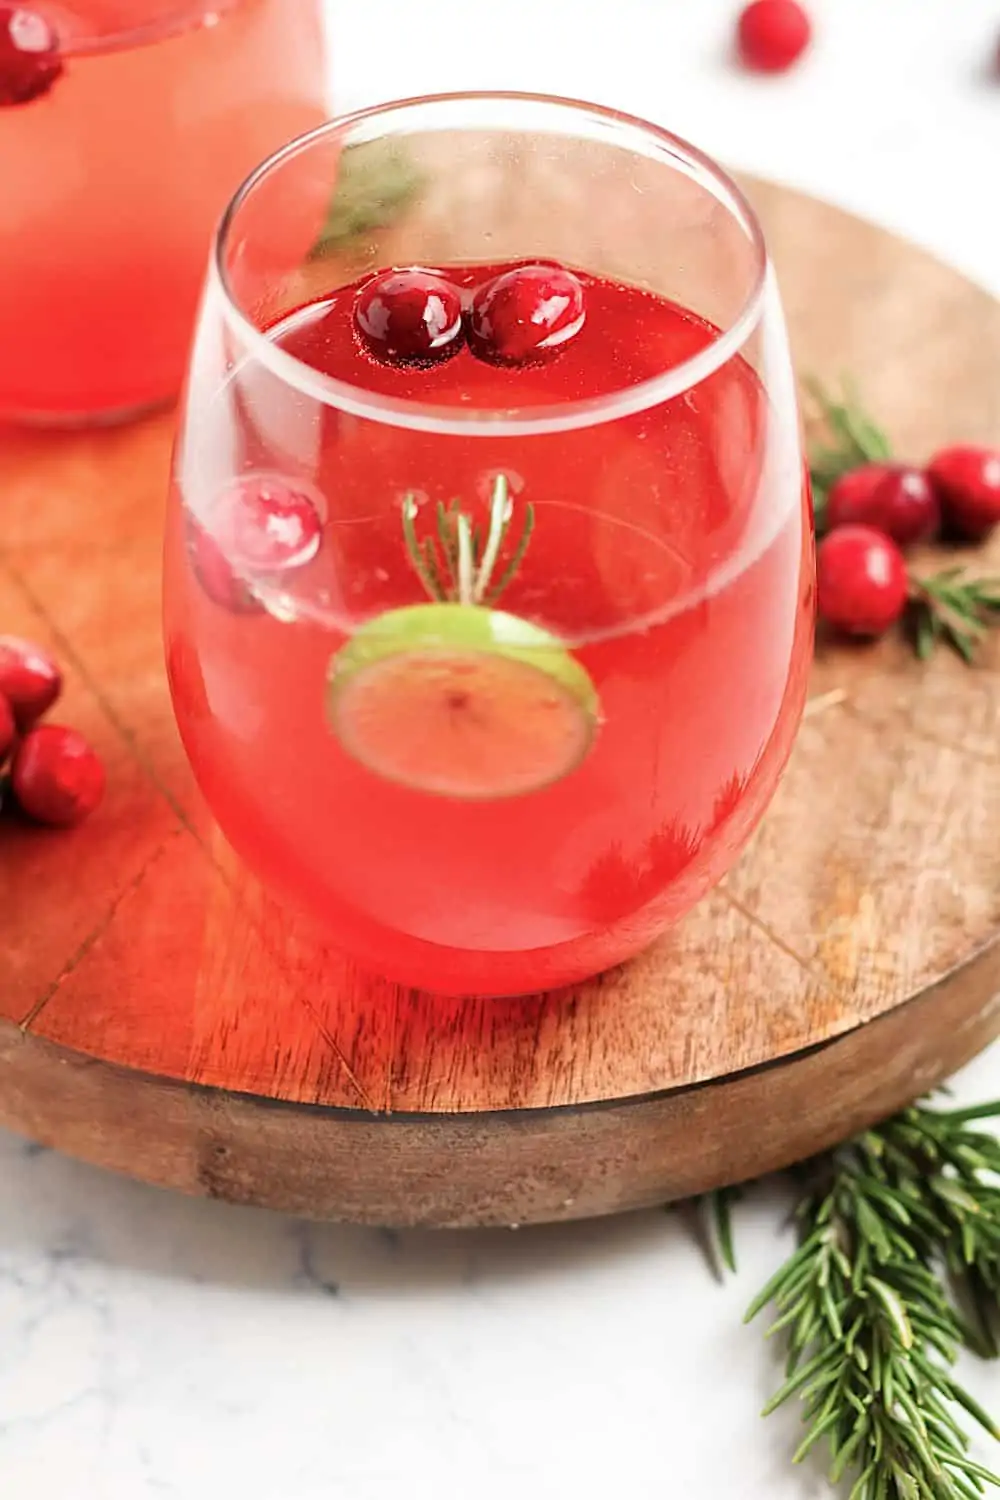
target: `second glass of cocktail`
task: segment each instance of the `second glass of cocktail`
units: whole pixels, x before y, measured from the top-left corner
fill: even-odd
[[[682,915],[729,868],[772,796],[800,718],[811,646],[812,543],[792,371],[777,293],[755,217],[733,182],[695,150],[653,126],[595,107],[536,97],[497,95],[408,101],[334,122],[276,155],[241,190],[222,227],[204,301],[181,436],[166,553],[166,639],[172,691],[184,742],[209,805],[227,837],[261,876],[308,910],[359,960],[400,981],[449,993],[519,994],[573,982],[632,956]],[[316,224],[335,183],[404,162],[409,189],[391,221],[316,255]]]
[[[77,425],[120,420],[175,398],[181,386],[209,241],[229,196],[259,158],[327,118],[327,82],[320,0],[39,0],[8,5],[0,2],[0,421]]]

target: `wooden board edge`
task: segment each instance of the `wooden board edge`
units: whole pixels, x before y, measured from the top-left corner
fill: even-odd
[[[663,1203],[782,1168],[836,1143],[932,1089],[1000,1034],[1000,943],[991,944],[935,986],[879,1018],[814,1048],[745,1072],[647,1097],[556,1108],[465,1115],[387,1116],[245,1096],[136,1072],[56,1046],[7,1023],[0,1024],[0,1123],[46,1146],[159,1186],[314,1218],[403,1227],[511,1225],[589,1217]]]

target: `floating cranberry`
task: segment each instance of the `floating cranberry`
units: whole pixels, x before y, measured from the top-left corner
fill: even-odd
[[[826,530],[830,530],[843,525],[856,523],[877,525],[872,505],[872,499],[881,482],[891,470],[891,465],[877,463],[862,465],[844,474],[831,486],[827,498],[825,517]]]
[[[928,468],[928,476],[939,498],[946,523],[951,531],[968,540],[979,541],[989,534],[1000,521],[1000,451],[971,446],[957,446],[942,451],[935,455]]]
[[[905,562],[897,544],[875,528],[859,524],[843,526],[829,533],[820,544],[817,554],[817,607],[822,618],[846,633],[859,636],[876,636],[881,634],[901,616],[908,598],[908,582]]]
[[[14,636],[0,636],[0,692],[9,704],[19,729],[24,730],[44,714],[58,698],[62,685],[61,672],[50,654],[34,643]]]
[[[517,365],[535,362],[559,352],[583,327],[586,314],[584,291],[580,281],[569,271],[554,265],[533,264],[520,266],[503,273],[479,287],[474,294],[468,316],[468,335],[470,348],[477,357],[491,363]]]
[[[98,755],[76,730],[44,723],[31,728],[18,745],[14,758],[11,779],[13,794],[22,811],[35,821],[55,827],[71,827],[83,821],[99,804],[105,788],[105,773]]]
[[[237,479],[219,496],[204,527],[192,520],[189,524],[189,547],[197,576],[211,598],[234,612],[249,613],[262,608],[253,589],[254,579],[266,579],[303,566],[316,556],[323,538],[322,500],[306,486],[278,475],[252,474]]]
[[[399,269],[377,275],[357,292],[354,308],[355,328],[366,349],[378,360],[391,364],[429,364],[451,356],[460,349],[463,337],[462,296],[458,288],[440,275],[418,269]]]
[[[4,764],[15,742],[17,729],[12,709],[7,699],[0,694],[0,767]]]
[[[808,14],[798,0],[753,0],[740,14],[737,27],[737,48],[739,56],[745,66],[759,72],[782,72],[791,67],[808,47],[812,34],[812,27]]]
[[[911,467],[900,467],[889,470],[871,497],[871,523],[883,531],[902,547],[930,539],[939,529],[941,516],[938,497],[925,471]]]
[[[212,530],[235,567],[256,574],[282,572],[303,566],[314,558],[321,544],[323,524],[320,501],[305,486],[275,475],[255,474],[241,477],[220,497],[211,519]]]
[[[261,612],[263,607],[247,582],[239,577],[212,534],[192,518],[188,517],[186,526],[187,534],[187,549],[193,571],[206,595],[215,603],[233,614],[249,614]]]
[[[32,9],[21,6],[0,5],[0,107],[25,104],[48,92],[63,70],[56,32],[45,18]]]

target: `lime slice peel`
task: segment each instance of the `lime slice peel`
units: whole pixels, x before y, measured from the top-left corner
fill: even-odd
[[[347,752],[379,776],[421,792],[469,800],[486,800],[523,795],[558,782],[577,768],[591,750],[600,720],[599,696],[586,669],[551,632],[511,614],[476,604],[430,602],[389,611],[365,623],[330,662],[326,704],[328,722]]]

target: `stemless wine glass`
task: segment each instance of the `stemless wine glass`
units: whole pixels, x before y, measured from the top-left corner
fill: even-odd
[[[584,103],[508,94],[440,97],[393,104],[338,120],[287,147],[252,175],[228,209],[210,266],[178,446],[166,549],[165,628],[171,688],[184,743],[208,803],[228,840],[265,881],[313,914],[345,951],[398,981],[448,993],[517,994],[574,982],[636,954],[727,871],[769,802],[791,746],[803,703],[812,637],[812,538],[793,375],[778,295],[755,216],[734,183],[698,151],[653,125]],[[318,239],[334,185],[338,237]]]
[[[0,419],[65,424],[120,418],[175,397],[181,386],[210,238],[229,196],[260,158],[326,118],[326,76],[319,0],[20,0],[0,12]]]

